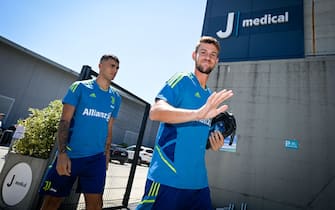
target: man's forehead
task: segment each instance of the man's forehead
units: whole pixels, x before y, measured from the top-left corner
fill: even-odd
[[[199,45],[199,49],[208,49],[218,51],[216,48],[217,47],[213,44],[206,43],[202,43]]]
[[[117,61],[111,58],[106,60],[103,62],[111,63],[118,64]]]
[[[212,52],[218,53],[218,51],[215,45],[206,43],[201,43],[199,46],[199,50],[204,50]]]

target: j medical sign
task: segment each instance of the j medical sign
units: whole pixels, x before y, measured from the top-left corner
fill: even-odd
[[[207,3],[202,35],[207,35],[212,36],[218,39],[221,45],[220,62],[257,60],[297,58],[304,57],[303,0],[208,0]]]

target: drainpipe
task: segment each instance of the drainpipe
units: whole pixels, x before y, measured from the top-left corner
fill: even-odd
[[[316,1],[312,0],[312,52],[314,56],[316,52],[316,47],[315,32],[315,2]]]

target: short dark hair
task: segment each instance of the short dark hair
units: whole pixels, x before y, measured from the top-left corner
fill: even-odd
[[[103,55],[100,59],[100,63],[102,63],[104,61],[111,59],[115,61],[119,64],[120,64],[118,57],[112,54],[107,54]]]
[[[218,41],[214,37],[206,36],[202,36],[199,41],[197,45],[196,44],[195,52],[198,52],[198,50],[200,46],[201,43],[214,44],[217,49],[219,54],[220,50],[220,45]]]

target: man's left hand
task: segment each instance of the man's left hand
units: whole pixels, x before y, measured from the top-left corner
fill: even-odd
[[[210,142],[211,148],[213,151],[218,151],[224,144],[224,138],[222,134],[221,133],[221,132],[216,131],[211,133],[209,138]]]

